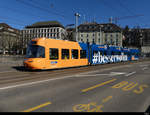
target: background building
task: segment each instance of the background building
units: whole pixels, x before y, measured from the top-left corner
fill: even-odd
[[[141,29],[141,35],[140,39],[141,47],[141,52],[147,56],[149,56],[150,58],[150,29]]]
[[[118,26],[114,24],[110,23],[105,24],[91,23],[86,23],[79,25],[78,30],[78,41],[81,42],[87,43],[85,42],[94,43],[100,45],[111,45],[122,46],[122,40],[123,38],[122,29]]]
[[[140,40],[142,36],[142,32],[141,29],[137,29],[137,28],[130,29],[127,27],[126,27],[123,32],[123,33],[125,37],[125,39],[123,41],[123,46],[125,47],[136,48],[140,48],[141,47],[141,43]]]
[[[102,32],[99,24],[95,23],[86,23],[79,25],[78,30],[78,42],[81,42],[88,43],[86,42],[98,44],[103,44],[103,32]],[[74,36],[75,38],[75,35]]]
[[[55,39],[65,39],[66,35],[66,31],[63,25],[62,25],[57,21],[46,21],[42,22],[38,22],[29,26],[26,26],[25,29],[22,30],[22,35],[24,36],[22,36],[24,41],[23,42],[24,52],[26,48],[28,43],[31,39],[43,37]]]
[[[141,50],[141,55],[149,55],[150,57],[150,29],[142,29],[138,27],[137,28],[129,29],[126,25],[126,27],[123,32],[124,36],[125,36],[125,40],[123,42],[123,46],[127,47],[138,48]]]
[[[20,30],[18,30],[14,28],[11,27],[5,23],[0,23],[0,53],[3,54],[18,54],[20,53],[21,43],[21,34]]]
[[[123,43],[122,45],[124,35],[123,37],[123,29],[116,25],[116,24],[111,23],[107,23],[105,24],[99,24],[103,26],[102,31],[104,31],[104,40],[103,44],[112,45],[118,46],[122,47]]]

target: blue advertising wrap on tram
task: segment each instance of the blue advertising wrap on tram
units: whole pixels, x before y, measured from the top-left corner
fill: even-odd
[[[88,59],[88,62],[92,65],[98,64],[113,63],[128,61],[137,60],[139,59],[139,51],[138,49],[134,49],[124,48],[117,46],[101,45],[91,44],[93,45],[83,43],[79,43],[81,48],[83,49],[81,50],[86,50],[86,54]]]

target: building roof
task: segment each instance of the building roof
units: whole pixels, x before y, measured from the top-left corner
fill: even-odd
[[[94,25],[98,25],[98,23],[94,22],[89,23],[87,22],[84,23],[79,26],[85,26]]]
[[[40,22],[37,22],[29,26],[24,27],[27,28],[38,28],[51,27],[60,27],[64,28],[64,27],[60,22],[56,21],[44,21]]]
[[[84,32],[89,32],[93,31],[91,32],[96,31],[100,31],[100,27],[101,29],[101,31],[108,32],[121,32],[122,30],[120,27],[115,24],[109,23],[99,24],[95,22],[91,23],[86,23],[79,25],[78,29],[79,27],[79,31]]]
[[[102,30],[105,32],[119,32],[123,31],[123,29],[117,25],[112,23],[103,23],[105,24],[100,24],[98,25],[102,26]]]
[[[19,32],[20,30],[14,28],[5,23],[0,23],[0,31],[4,31],[15,32]]]
[[[8,24],[4,23],[0,23],[1,28],[2,27],[5,27],[10,28],[10,26]]]

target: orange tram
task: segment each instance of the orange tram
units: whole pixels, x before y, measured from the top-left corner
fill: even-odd
[[[38,38],[30,41],[27,48],[26,56],[24,60],[24,64],[25,68],[31,69],[34,70],[44,70],[51,69],[64,68],[82,66],[91,65],[102,64],[111,63],[115,63],[125,61],[139,60],[139,51],[138,49],[134,49],[124,48],[116,46],[100,45],[93,44],[91,45],[87,43],[81,43],[69,41],[52,39],[44,38]]]
[[[27,51],[26,57],[24,60],[24,65],[26,68],[33,69],[43,69],[41,70],[48,69],[62,68],[78,66],[83,66],[88,65],[88,60],[85,53],[77,42],[66,41],[62,40],[49,39],[43,38],[39,38],[31,41],[28,46]]]

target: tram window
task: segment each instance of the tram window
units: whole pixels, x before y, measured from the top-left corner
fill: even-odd
[[[139,57],[139,53],[135,53],[137,54],[135,55]]]
[[[112,50],[111,55],[115,55],[115,51],[114,53]]]
[[[50,50],[50,60],[58,60],[59,56],[58,58],[58,49],[52,48]]]
[[[45,58],[45,48],[41,46],[35,45],[29,45],[27,49],[26,59],[27,58]]]
[[[72,50],[72,59],[78,59],[78,50]]]
[[[62,59],[69,59],[69,49],[62,49]]]
[[[118,55],[121,55],[121,52],[118,52]]]
[[[80,50],[80,59],[85,59],[86,57],[86,50]]]

